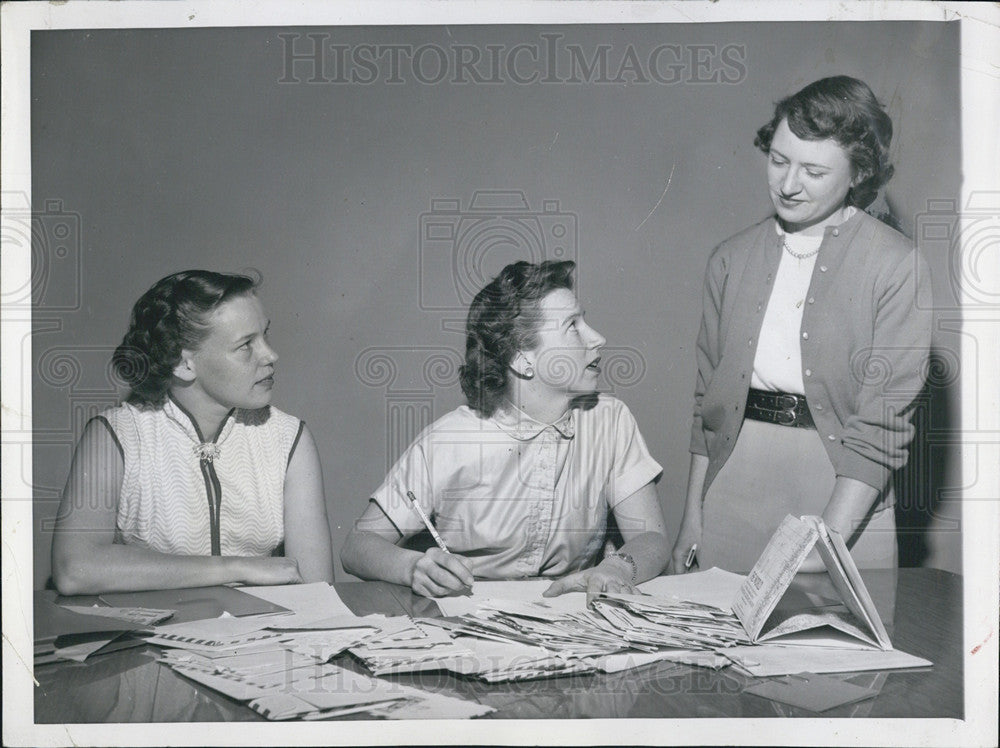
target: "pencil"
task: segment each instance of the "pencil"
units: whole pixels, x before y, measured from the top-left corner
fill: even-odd
[[[417,501],[412,491],[407,491],[406,495],[408,499],[423,523],[432,536],[439,548],[446,553],[451,553],[444,542]]]
[[[693,544],[689,550],[685,560],[685,570],[692,566],[696,559],[697,544]]]

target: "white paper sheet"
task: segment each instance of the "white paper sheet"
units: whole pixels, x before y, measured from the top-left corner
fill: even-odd
[[[555,580],[541,579],[527,580],[477,580],[473,586],[472,595],[436,598],[435,601],[445,616],[457,616],[475,612],[482,603],[488,600],[497,599],[531,602],[546,606],[555,612],[580,612],[586,608],[586,595],[582,592],[572,592],[550,598],[544,598],[542,594]]]
[[[714,652],[676,649],[648,653],[634,652],[628,652],[589,659],[597,668],[606,673],[613,673],[642,666],[659,661],[668,661],[697,666],[718,669],[729,664],[729,660],[725,657]]]
[[[736,596],[747,577],[714,567],[708,570],[680,575],[658,577],[638,585],[638,589],[645,593],[658,596],[673,597],[683,601],[693,602],[712,606],[725,611],[731,611]]]
[[[873,670],[900,669],[933,665],[930,661],[896,650],[885,650],[869,649],[863,650],[792,646],[785,646],[773,644],[724,648],[718,651],[753,676],[764,677],[809,672],[813,673],[858,672]]]
[[[316,618],[339,616],[353,616],[354,612],[345,605],[333,586],[325,582],[317,582],[306,584],[269,586],[249,586],[239,588],[242,592],[281,606],[295,613],[304,614],[316,614]]]

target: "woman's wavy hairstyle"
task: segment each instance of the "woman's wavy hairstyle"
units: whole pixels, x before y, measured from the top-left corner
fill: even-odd
[[[478,293],[471,304],[466,323],[467,337],[465,363],[460,369],[460,383],[469,405],[483,417],[489,417],[495,412],[505,394],[509,376],[509,366],[518,352],[536,346],[539,326],[539,302],[551,291],[562,288],[573,290],[573,261],[545,261],[539,264],[521,261],[506,266],[497,277]]]
[[[848,193],[846,203],[864,209],[873,202],[878,191],[892,176],[894,168],[889,162],[889,149],[893,132],[892,121],[867,84],[860,80],[846,76],[835,76],[816,81],[777,103],[772,120],[757,131],[754,144],[765,153],[769,151],[774,134],[781,121],[787,118],[789,128],[797,137],[807,140],[833,139],[845,150],[850,162],[855,183]]]
[[[158,406],[163,404],[172,381],[173,370],[181,359],[182,349],[195,350],[208,334],[207,317],[224,302],[234,297],[253,293],[260,281],[245,275],[225,274],[202,270],[189,270],[176,273],[161,279],[139,298],[132,310],[128,330],[111,358],[115,374],[130,387],[128,402],[141,406]]]

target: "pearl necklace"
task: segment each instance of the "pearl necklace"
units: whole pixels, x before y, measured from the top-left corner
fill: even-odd
[[[784,250],[788,252],[792,256],[800,260],[807,259],[819,253],[820,246],[808,252],[798,253],[791,249],[788,243],[785,234],[782,237],[782,243]]]

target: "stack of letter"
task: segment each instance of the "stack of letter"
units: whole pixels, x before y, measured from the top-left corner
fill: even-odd
[[[367,716],[397,719],[477,717],[493,710],[489,707],[396,684],[328,663],[331,658],[368,640],[378,649],[415,628],[408,617],[353,616],[327,583],[246,590],[291,610],[291,615],[230,616],[156,627],[146,641],[165,649],[160,661],[185,677],[242,702],[269,720],[323,719],[361,712]]]

